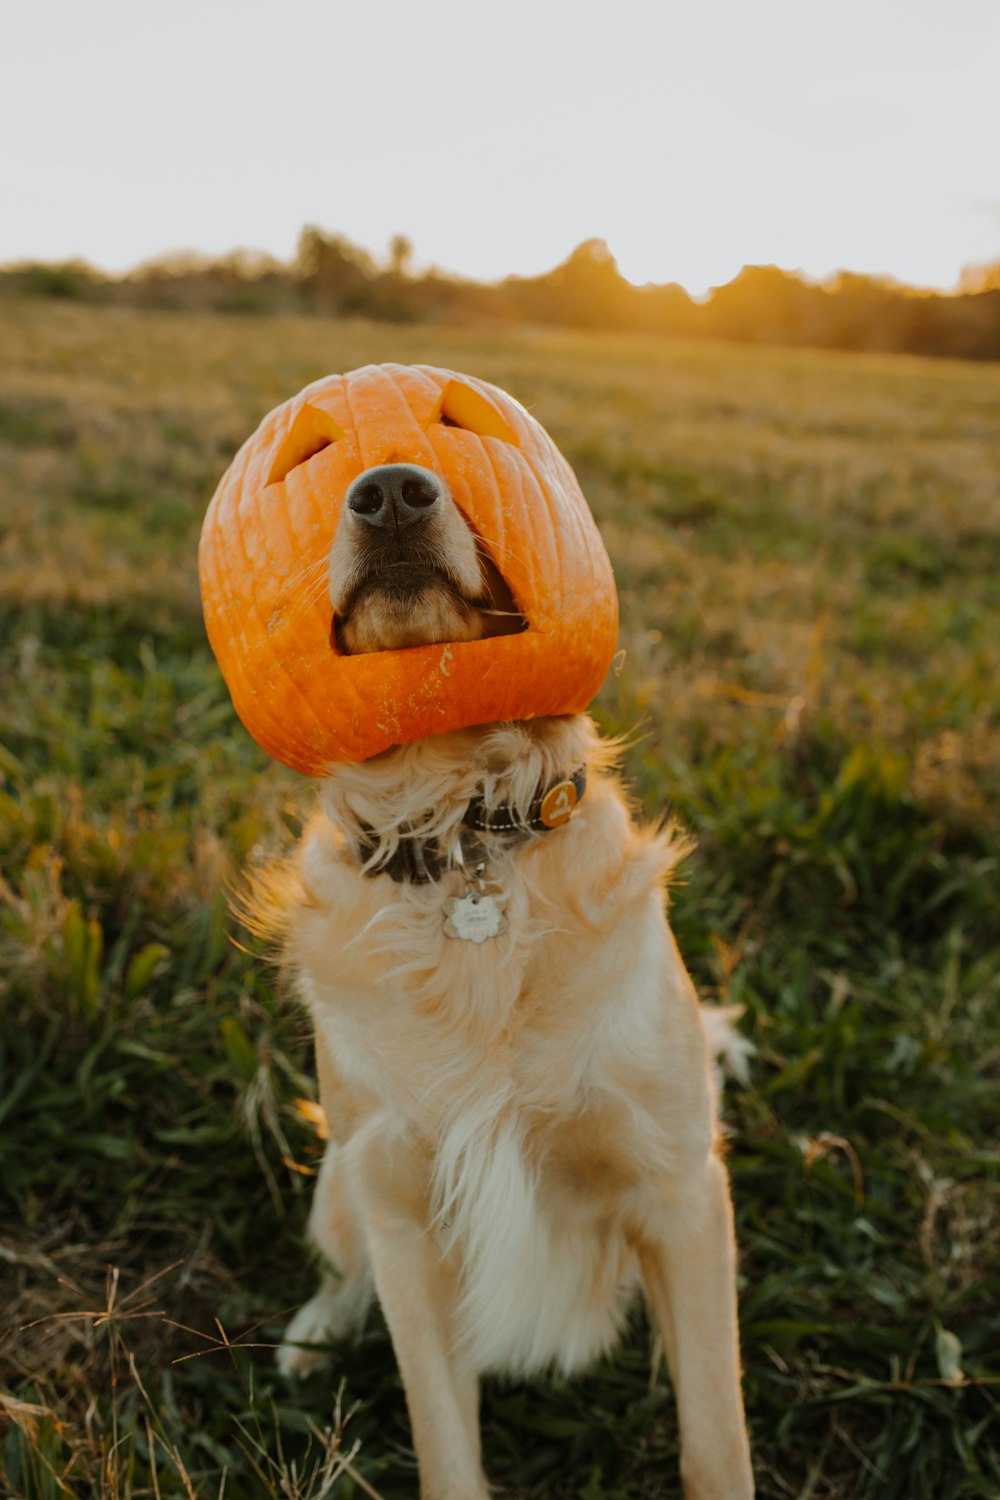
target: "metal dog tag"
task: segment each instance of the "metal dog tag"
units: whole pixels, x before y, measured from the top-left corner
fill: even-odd
[[[460,835],[451,852],[451,862],[461,873],[466,885],[465,896],[448,898],[442,905],[445,915],[444,932],[447,937],[473,942],[479,944],[507,930],[508,921],[501,908],[508,897],[495,890],[489,889],[485,880],[485,860],[480,860],[472,869],[468,864]]]
[[[480,893],[471,891],[461,898],[453,897],[445,901],[443,908],[446,915],[444,930],[446,937],[470,941],[478,944],[503,933],[509,924],[500,904],[504,898],[491,893]]]

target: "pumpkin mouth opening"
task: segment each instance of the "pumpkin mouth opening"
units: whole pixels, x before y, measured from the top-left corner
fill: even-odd
[[[486,552],[480,549],[484,588],[469,598],[445,570],[408,560],[388,562],[365,578],[351,597],[343,614],[332,613],[329,636],[331,647],[336,654],[346,656],[398,651],[426,645],[455,644],[520,633],[528,629],[528,622],[516,606],[511,590]]]
[[[454,579],[436,568],[419,563],[392,562],[368,577],[357,589],[344,616],[332,616],[330,640],[332,648],[340,655],[351,656],[404,650],[423,645],[445,643],[477,634],[475,606],[464,598]]]
[[[476,542],[480,557],[485,586],[483,594],[472,602],[482,615],[484,623],[484,637],[522,633],[528,628],[528,621],[519,608],[509,585],[497,566],[481,538],[476,535]]]
[[[480,538],[473,532],[480,563],[481,585],[473,594],[464,589],[454,574],[425,557],[387,559],[361,577],[340,611],[332,614],[329,634],[330,646],[336,654],[346,656],[396,651],[424,645],[457,644],[524,632],[529,623],[518,607],[512,592]]]

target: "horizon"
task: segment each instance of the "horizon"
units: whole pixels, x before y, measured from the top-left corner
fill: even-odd
[[[634,285],[679,283],[696,299],[731,280],[744,265],[775,265],[820,284],[839,271],[885,278],[919,291],[956,291],[962,270],[1000,260],[1000,203],[992,154],[1000,129],[1000,14],[989,0],[955,0],[946,28],[931,0],[887,0],[874,14],[859,0],[806,11],[794,0],[774,0],[750,14],[735,0],[708,0],[698,8],[655,0],[624,0],[612,26],[598,0],[545,6],[510,0],[500,15],[441,0],[432,19],[397,0],[361,12],[335,0],[295,0],[279,20],[264,0],[202,8],[179,0],[168,14],[139,14],[123,0],[98,0],[86,11],[54,0],[12,18],[10,55],[19,58],[0,104],[19,149],[0,162],[0,186],[7,209],[0,231],[0,262],[84,260],[114,276],[187,247],[211,259],[245,246],[288,262],[303,224],[328,225],[381,258],[392,236],[404,232],[414,245],[414,266],[477,282],[543,274],[589,237],[607,241],[624,278]]]
[[[554,263],[531,273],[508,271],[488,280],[432,263],[420,263],[415,251],[404,273],[408,280],[416,282],[435,275],[451,280],[486,286],[498,286],[509,280],[543,278],[566,263],[584,246],[595,243],[604,244],[621,279],[634,290],[655,289],[678,285],[695,303],[702,303],[746,271],[768,269],[800,280],[806,285],[826,289],[839,276],[859,277],[904,294],[919,296],[957,296],[969,293],[961,278],[979,270],[988,271],[1000,265],[1000,253],[992,260],[962,265],[952,285],[943,288],[906,282],[891,273],[865,272],[849,266],[836,266],[825,274],[815,275],[803,268],[743,260],[729,278],[695,293],[674,279],[635,281],[626,275],[612,246],[598,236],[589,236],[563,253]],[[161,251],[129,266],[110,268],[75,255],[59,260],[27,258],[0,262],[0,274],[9,274],[30,265],[53,267],[79,265],[98,277],[114,282],[189,259],[193,268],[205,270],[238,256],[260,257],[262,265],[271,262],[287,270],[295,266],[296,249],[285,259],[256,245],[234,245],[217,253],[206,252],[193,245],[178,245]],[[383,274],[391,268],[390,245],[381,253],[348,237],[335,227],[303,224],[301,232],[312,228],[331,239],[340,239],[371,260],[377,274]],[[401,230],[400,235],[412,245],[410,238]]]

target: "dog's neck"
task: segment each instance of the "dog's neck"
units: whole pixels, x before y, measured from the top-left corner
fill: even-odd
[[[490,725],[429,738],[387,752],[362,764],[337,766],[323,783],[322,800],[325,814],[344,833],[351,846],[362,851],[365,865],[384,867],[395,858],[403,840],[421,846],[451,847],[466,822],[472,805],[489,826],[491,813],[503,809],[501,820],[531,826],[540,794],[562,780],[570,780],[610,759],[612,752],[602,745],[590,718],[581,715]]]

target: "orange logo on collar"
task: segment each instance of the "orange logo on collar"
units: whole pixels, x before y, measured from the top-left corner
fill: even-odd
[[[562,826],[571,818],[578,799],[578,793],[572,781],[563,781],[550,788],[542,800],[539,815],[543,824],[550,829]]]

